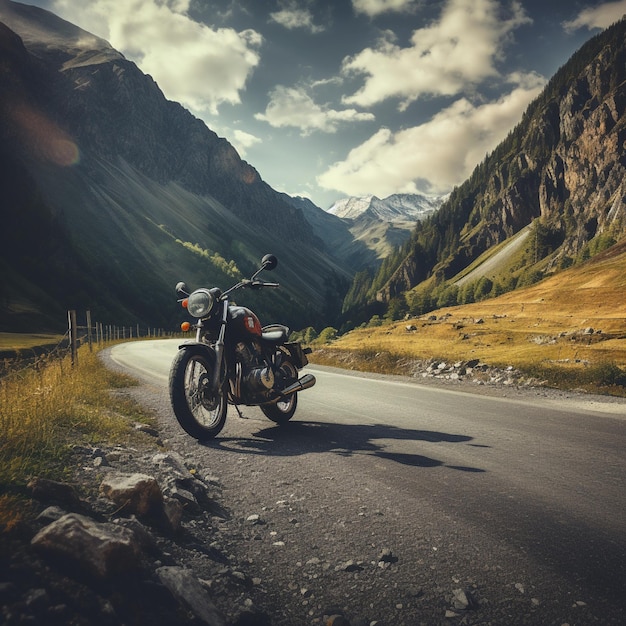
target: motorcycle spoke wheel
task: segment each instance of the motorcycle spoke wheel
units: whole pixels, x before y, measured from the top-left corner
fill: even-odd
[[[227,408],[227,397],[220,388],[216,393],[211,391],[211,383],[214,369],[213,362],[203,354],[186,351],[181,351],[173,362],[170,374],[170,395],[174,412],[179,423],[187,433],[200,440],[213,438],[221,431],[225,423]]]
[[[293,416],[297,407],[297,393],[294,393],[283,400],[280,400],[272,404],[264,405],[260,407],[263,413],[271,420],[278,424],[286,424]],[[281,367],[280,371],[285,381],[285,388],[298,379],[298,372],[294,365],[287,360]]]

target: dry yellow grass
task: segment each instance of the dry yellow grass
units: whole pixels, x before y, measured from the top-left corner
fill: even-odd
[[[110,393],[111,388],[132,385],[133,379],[108,371],[96,356],[85,347],[79,350],[78,364],[72,367],[69,357],[62,359],[42,358],[33,366],[21,371],[14,371],[0,380],[0,526],[10,526],[20,516],[17,512],[23,505],[22,493],[29,478],[36,475],[59,479],[72,469],[70,461],[71,443],[95,444],[103,441],[124,442],[135,436],[131,421],[150,421],[139,407]]]
[[[419,318],[373,328],[359,329],[345,335],[333,343],[333,348],[346,350],[387,351],[400,356],[425,359],[433,357],[458,360],[477,358],[488,364],[502,366],[511,365],[522,368],[540,364],[558,364],[564,367],[583,367],[589,364],[612,363],[622,368],[626,367],[626,244],[615,246],[586,263],[555,275],[531,287],[514,291],[493,299],[467,305],[445,308]],[[409,325],[415,325],[416,331],[407,331]],[[584,334],[591,327],[594,333]],[[429,320],[436,315],[436,321]]]

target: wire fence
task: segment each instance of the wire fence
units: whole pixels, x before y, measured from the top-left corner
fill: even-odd
[[[91,321],[91,311],[86,311],[84,317],[84,324],[79,324],[76,310],[69,310],[67,316],[68,328],[63,336],[54,344],[47,344],[7,351],[5,356],[0,358],[0,378],[18,376],[26,370],[39,368],[46,362],[52,359],[62,359],[70,356],[72,366],[78,363],[78,350],[80,346],[88,345],[91,352],[95,346],[102,347],[109,343],[120,341],[144,338],[161,338],[177,336],[179,333],[156,327],[144,326],[137,324],[130,326],[120,326]]]

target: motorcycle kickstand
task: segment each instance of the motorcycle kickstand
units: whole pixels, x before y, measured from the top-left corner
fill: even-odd
[[[244,419],[249,419],[245,417],[244,416],[239,408],[240,407],[236,404],[234,404],[234,406],[238,414],[239,418]]]

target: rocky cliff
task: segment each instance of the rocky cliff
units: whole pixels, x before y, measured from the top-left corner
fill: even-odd
[[[618,239],[626,227],[626,121],[624,116],[626,101],[626,21],[622,20],[588,42],[558,71],[539,98],[530,105],[520,123],[503,143],[479,165],[468,180],[451,194],[450,198],[422,230],[440,248],[429,250],[426,236],[420,237],[420,227],[414,237],[416,244],[377,297],[384,302],[410,289],[430,276],[436,275],[439,280],[450,280],[490,248],[515,234],[538,218],[551,237],[551,253],[542,270],[552,269],[577,255],[597,237],[610,235]]]
[[[69,123],[69,130],[80,142],[83,150],[92,152],[107,160],[122,159],[153,180],[163,184],[175,182],[194,194],[211,196],[239,217],[254,223],[262,223],[265,216],[276,233],[323,246],[322,241],[316,240],[308,223],[301,214],[265,183],[254,168],[242,159],[227,140],[219,137],[202,122],[177,103],[166,100],[156,83],[137,68],[135,64],[124,59],[112,59],[98,63],[65,65],[62,72],[74,87],[71,91],[63,89],[61,106]]]
[[[212,196],[240,217],[259,221],[259,215],[266,214],[275,219],[274,228],[300,240],[315,241],[310,226],[301,214],[265,183],[251,165],[243,161],[229,142],[219,137],[178,103],[167,100],[152,78],[142,73],[134,63],[127,60],[106,42],[45,11],[6,1],[0,7],[0,19],[15,30],[35,57],[42,71],[37,78],[36,90],[41,91],[43,83],[49,100],[44,104],[38,99],[46,112],[58,119],[86,156],[95,155],[100,159],[114,162],[121,159],[149,178],[163,184],[176,182],[192,193]]]

